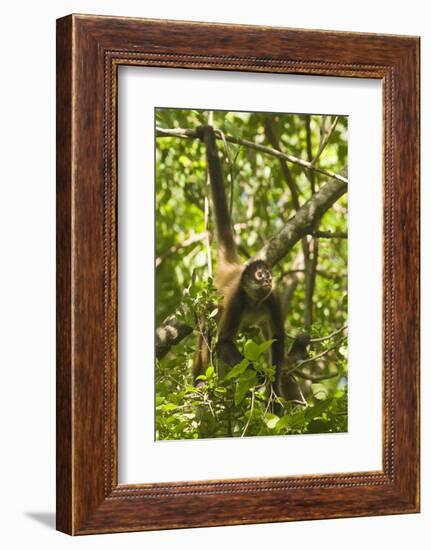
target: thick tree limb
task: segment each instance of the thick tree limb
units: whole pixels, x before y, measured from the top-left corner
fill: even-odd
[[[347,190],[347,182],[343,182],[336,180],[332,180],[324,185],[310,200],[306,202],[286,224],[280,232],[272,237],[256,256],[257,259],[262,259],[271,266],[275,265],[281,258],[285,256],[298,241],[305,235],[311,232],[323,215]]]

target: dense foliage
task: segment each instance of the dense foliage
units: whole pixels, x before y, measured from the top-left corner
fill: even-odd
[[[347,302],[347,195],[342,196],[323,216],[313,234],[301,240],[272,269],[284,309],[287,340],[286,358],[293,338],[304,330],[312,336],[308,354],[294,364],[287,359],[286,366],[298,387],[298,399],[283,401],[284,411],[278,416],[273,411],[274,396],[269,389],[275,371],[268,365],[266,351],[271,344],[262,340],[257,329],[251,327],[239,335],[238,345],[247,360],[228,371],[222,369],[214,356],[198,388],[194,386],[191,371],[200,319],[215,331],[218,311],[218,298],[213,287],[212,276],[217,260],[217,243],[215,238],[207,239],[214,234],[204,146],[198,139],[174,136],[158,136],[156,142],[156,325],[175,312],[179,320],[194,328],[194,332],[175,345],[156,364],[156,439],[171,439],[339,432],[347,430]],[[156,126],[165,129],[193,129],[210,121],[216,130],[220,130],[218,144],[239,252],[244,261],[254,256],[271,237],[328,181],[328,177],[291,162],[282,162],[275,156],[226,139],[230,137],[268,146],[313,163],[317,167],[346,176],[347,156],[347,117],[341,117],[163,109],[156,112]]]

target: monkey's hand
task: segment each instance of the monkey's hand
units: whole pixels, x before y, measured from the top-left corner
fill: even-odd
[[[232,340],[226,340],[219,340],[216,347],[216,352],[218,357],[231,368],[240,363],[245,357],[241,354]]]

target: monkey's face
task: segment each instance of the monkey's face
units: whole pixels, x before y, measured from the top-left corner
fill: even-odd
[[[256,285],[258,286],[262,286],[263,288],[272,289],[272,275],[269,269],[265,267],[261,267],[257,268],[254,274],[254,280]]]
[[[242,282],[244,289],[251,298],[256,301],[262,301],[272,292],[273,284],[272,274],[271,271],[265,262],[259,260],[254,262],[253,262],[247,266],[243,273]]]

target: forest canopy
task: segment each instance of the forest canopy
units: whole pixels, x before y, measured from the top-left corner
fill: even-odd
[[[186,439],[341,432],[347,430],[347,258],[348,251],[347,188],[348,117],[344,116],[185,110],[161,108],[156,112],[156,439]],[[245,263],[254,258],[262,258],[271,266],[275,288],[282,305],[286,343],[284,373],[289,387],[284,398],[271,395],[271,383],[274,373],[267,356],[270,344],[253,325],[239,331],[237,345],[247,361],[229,370],[221,368],[211,343],[210,362],[198,385],[194,384],[192,369],[197,335],[205,329],[216,333],[220,304],[213,279],[218,259],[218,252],[204,143],[196,137],[196,128],[210,124],[215,130],[235,242],[241,259]],[[309,338],[299,354],[293,342],[304,333]],[[281,401],[282,409],[275,412],[272,402],[275,398]]]

